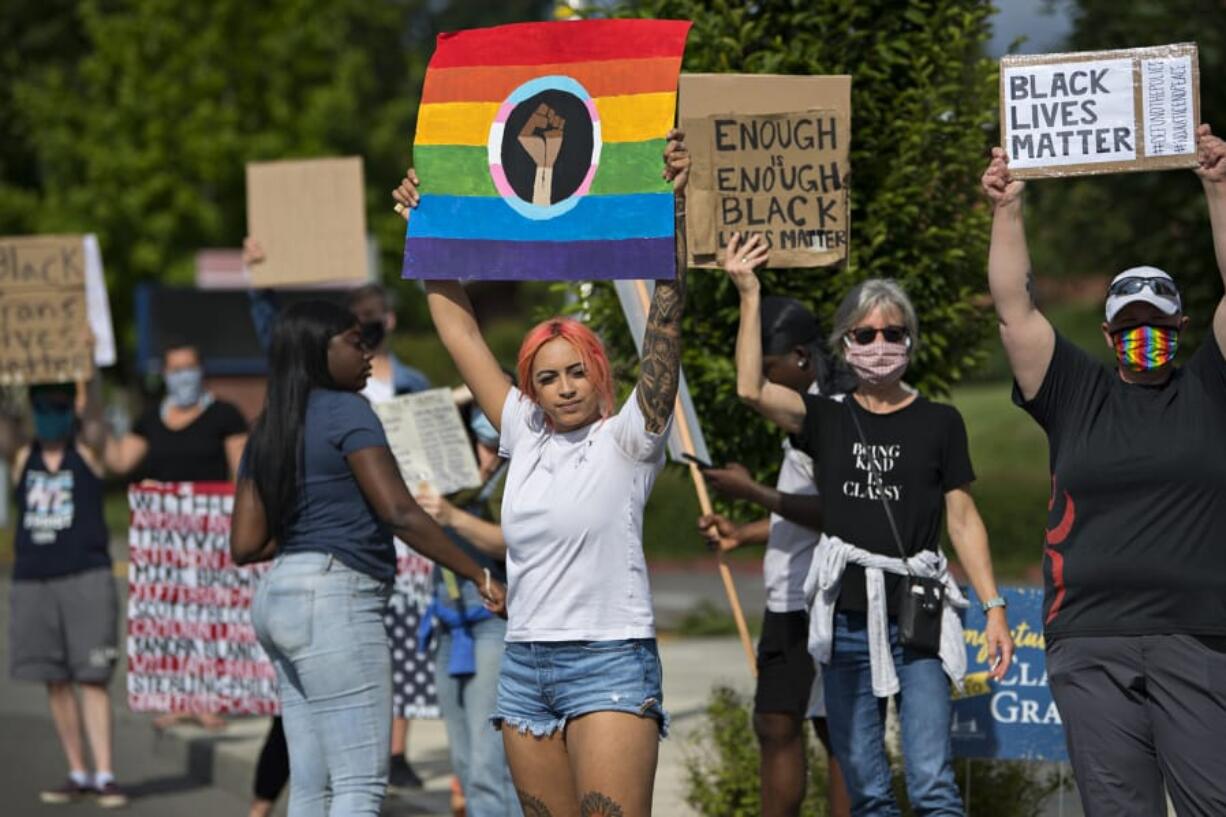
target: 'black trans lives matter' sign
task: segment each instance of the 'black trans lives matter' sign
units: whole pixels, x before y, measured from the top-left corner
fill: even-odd
[[[1023,178],[1189,167],[1195,164],[1195,131],[1199,110],[1197,53],[1195,43],[1139,49],[1071,54],[1011,56],[1001,59],[1001,136],[1014,175]]]

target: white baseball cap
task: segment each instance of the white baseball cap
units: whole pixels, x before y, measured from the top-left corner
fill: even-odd
[[[1139,301],[1151,304],[1167,315],[1174,315],[1182,311],[1181,298],[1176,284],[1171,276],[1163,270],[1150,266],[1139,266],[1120,272],[1112,281],[1109,287],[1105,307],[1106,319],[1108,323],[1128,304]]]

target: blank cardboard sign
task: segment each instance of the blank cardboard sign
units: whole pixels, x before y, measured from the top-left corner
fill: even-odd
[[[260,243],[265,253],[265,261],[252,267],[252,283],[259,288],[344,281],[362,282],[367,279],[366,225],[362,161],[360,157],[337,158],[250,163],[246,167],[248,234]]]
[[[1135,49],[1040,55],[1005,56],[1001,60],[1001,137],[1013,175],[1020,178],[1081,175],[1194,167],[1196,161],[1195,127],[1199,121],[1199,77],[1197,45],[1189,43]]]
[[[691,266],[713,268],[722,264],[723,248],[731,231],[763,233],[771,245],[770,267],[814,267],[838,263],[847,257],[850,230],[849,220],[851,77],[749,74],[681,74],[679,114],[694,159],[687,204],[687,234]]]
[[[88,378],[93,370],[85,286],[85,262],[83,236],[37,236],[0,238],[0,385],[70,382]]]

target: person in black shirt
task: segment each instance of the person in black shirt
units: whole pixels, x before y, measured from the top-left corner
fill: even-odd
[[[76,388],[71,384],[35,385],[29,390],[36,437],[18,450],[12,467],[17,515],[9,623],[9,669],[14,680],[45,683],[56,730],[69,767],[69,777],[61,786],[41,791],[43,803],[62,804],[93,797],[101,807],[122,807],[128,800],[114,780],[112,764],[112,707],[107,687],[118,659],[118,600],[103,512],[102,428],[95,399],[86,400],[83,424],[76,417]],[[96,767],[92,776],[86,771],[82,726]]]
[[[198,350],[188,343],[173,340],[163,352],[163,377],[167,393],[159,404],[150,408],[138,419],[131,432],[109,443],[106,452],[107,469],[120,474],[138,473],[142,478],[165,482],[233,481],[247,437],[247,423],[234,404],[214,398],[204,387],[203,372]]]
[[[1036,306],[1022,214],[1023,182],[1011,177],[1004,152],[997,147],[982,182],[994,210],[988,277],[1004,344],[1015,378],[1014,400],[1047,431],[1053,487],[1044,542],[1045,614],[1049,683],[1065,727],[1068,749],[1087,816],[1165,814],[1164,784],[1179,814],[1226,814],[1226,757],[1218,747],[1226,728],[1226,414],[1226,298],[1218,304],[1211,333],[1182,369],[1174,365],[1180,334],[1188,325],[1178,287],[1169,274],[1152,267],[1133,268],[1117,275],[1109,287],[1102,331],[1119,364],[1109,370],[1058,334]],[[1199,175],[1207,198],[1219,271],[1226,277],[1226,144],[1203,125],[1198,128]]]
[[[113,473],[164,482],[221,482],[233,480],[247,437],[247,423],[234,405],[214,398],[204,387],[203,372],[198,350],[186,342],[173,340],[164,348],[162,374],[166,389],[165,398],[141,416],[130,433],[108,440],[105,455],[106,467]],[[213,729],[223,728],[226,722],[215,713],[201,712],[192,716],[187,713],[169,713],[155,720],[155,727],[162,728],[194,717],[201,725]]]
[[[763,377],[759,319],[759,284],[753,268],[764,263],[759,235],[729,242],[725,267],[740,293],[741,316],[737,345],[738,396],[791,435],[814,460],[819,498],[788,494],[741,479],[741,494],[731,480],[724,480],[724,491],[811,526],[819,524],[824,536],[814,555],[815,566],[829,563],[837,539],[851,547],[835,601],[829,658],[820,665],[831,744],[843,770],[854,815],[897,815],[883,736],[887,696],[898,694],[908,793],[917,813],[955,815],[964,813],[954,777],[950,739],[952,708],[943,660],[964,649],[961,644],[943,645],[939,655],[900,645],[896,618],[905,577],[867,569],[857,564],[907,553],[909,564],[921,560],[948,578],[938,544],[943,518],[960,561],[987,610],[986,636],[996,679],[1008,670],[1014,648],[993,576],[987,534],[967,487],[974,478],[963,420],[955,408],[927,401],[901,380],[919,340],[916,312],[903,290],[893,280],[871,279],[853,287],[837,309],[830,341],[858,377],[856,392],[842,402],[822,395],[802,395]],[[896,537],[881,500],[887,500],[898,528]],[[811,611],[811,621],[822,621],[818,602]],[[880,633],[872,623],[885,619]]]

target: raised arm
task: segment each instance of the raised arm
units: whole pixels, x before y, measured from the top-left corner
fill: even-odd
[[[673,182],[675,203],[675,278],[656,282],[645,330],[640,371],[636,394],[639,406],[645,417],[647,430],[658,434],[664,431],[674,409],[679,383],[681,347],[681,326],[686,294],[685,288],[688,263],[686,236],[685,207],[690,158],[683,141],[685,135],[677,129],[669,133],[664,158],[663,177]]]
[[[1002,342],[1014,376],[1025,399],[1033,398],[1042,384],[1055,349],[1055,331],[1038,309],[1034,296],[1034,278],[1027,247],[1022,210],[1022,194],[1024,182],[1011,177],[1004,149],[994,147],[991,161],[982,178],[982,186],[994,210],[988,268],[989,287],[998,318]]]
[[[754,270],[765,263],[770,251],[761,235],[755,234],[743,242],[735,233],[730,239],[725,251],[725,270],[736,287],[740,297],[740,316],[736,344],[737,393],[739,398],[765,418],[790,433],[799,433],[807,411],[803,398],[793,390],[770,382],[763,376],[760,306],[760,284]]]
[[[1197,130],[1199,162],[1196,171],[1202,182],[1208,206],[1216,259],[1220,274],[1226,287],[1226,143],[1220,137],[1214,136],[1207,124],[1201,124]],[[1213,320],[1214,332],[1219,348],[1226,350],[1226,294],[1217,306]]]
[[[503,408],[511,386],[482,335],[470,301],[462,285],[457,281],[426,281],[425,286],[429,310],[437,332],[462,378],[493,425],[500,429]],[[420,182],[414,170],[410,168],[393,196],[399,205],[397,209],[407,221],[420,200],[418,189]]]

